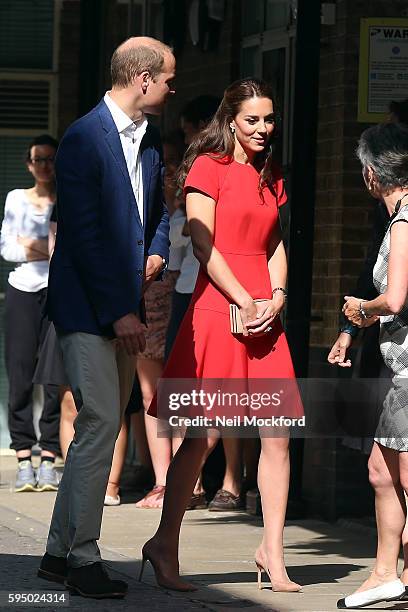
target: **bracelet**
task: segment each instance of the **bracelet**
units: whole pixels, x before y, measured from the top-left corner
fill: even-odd
[[[362,301],[361,301],[359,305],[359,312],[363,320],[366,320],[372,317],[374,315],[368,315],[363,308],[363,303],[367,302],[366,301],[366,300]]]
[[[285,301],[288,295],[286,289],[282,287],[277,287],[272,290],[272,298],[277,291],[281,291],[284,295]]]

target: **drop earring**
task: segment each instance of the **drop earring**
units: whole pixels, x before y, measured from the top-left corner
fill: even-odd
[[[236,133],[235,132],[235,126],[231,124],[230,123],[230,127],[229,125],[232,134]]]

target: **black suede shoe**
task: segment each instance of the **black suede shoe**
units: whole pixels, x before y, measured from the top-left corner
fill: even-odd
[[[37,576],[43,579],[53,582],[64,584],[67,577],[68,571],[67,562],[66,558],[58,557],[45,553],[41,561],[40,567],[37,573]]]
[[[123,598],[127,592],[128,586],[126,582],[119,580],[112,580],[109,576],[102,562],[95,562],[95,563],[77,568],[68,568],[68,575],[64,585],[74,594],[78,594],[84,597],[99,599],[108,598]]]

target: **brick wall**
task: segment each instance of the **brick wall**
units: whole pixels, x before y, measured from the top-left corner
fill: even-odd
[[[322,26],[317,167],[317,180],[315,226],[312,313],[319,320],[311,324],[311,347],[329,347],[336,337],[343,296],[352,290],[365,257],[371,234],[371,215],[373,208],[373,201],[366,192],[361,176],[360,165],[354,154],[359,134],[368,126],[357,122],[359,39],[360,19],[364,17],[399,17],[407,6],[405,0],[338,0],[336,24],[332,26]]]
[[[335,26],[321,26],[321,51],[315,225],[313,275],[312,314],[316,320],[312,323],[309,377],[336,376],[343,378],[351,373],[327,365],[327,353],[338,333],[339,315],[344,295],[352,291],[366,255],[371,235],[371,216],[374,201],[369,196],[362,181],[360,164],[354,153],[358,138],[367,125],[357,122],[360,19],[364,17],[399,17],[407,6],[405,0],[337,0],[337,16]],[[367,455],[344,446],[341,440],[330,439],[309,439],[305,441],[303,464],[303,495],[309,516],[321,516],[334,520],[341,516],[363,516],[373,512],[373,498],[367,475]]]

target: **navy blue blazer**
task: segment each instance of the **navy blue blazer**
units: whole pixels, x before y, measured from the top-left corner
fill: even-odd
[[[159,132],[149,124],[140,146],[144,195],[144,227],[141,222],[118,131],[106,104],[103,99],[96,107],[69,127],[60,144],[56,158],[58,228],[54,253],[51,259],[47,305],[47,315],[64,332],[85,332],[100,335],[113,336],[112,323],[129,313],[136,313],[143,318],[142,293],[144,258],[148,255],[157,254],[168,260],[168,216],[164,201],[162,183],[164,169]]]

